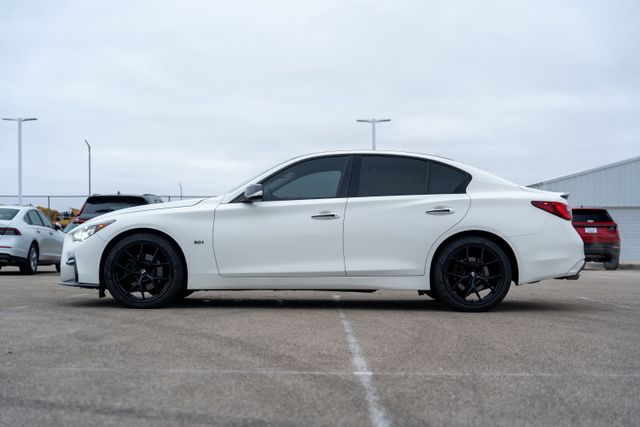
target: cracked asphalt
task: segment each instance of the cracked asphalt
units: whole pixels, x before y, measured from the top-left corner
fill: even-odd
[[[36,276],[20,276],[14,268],[0,270],[0,426],[114,425],[121,426],[277,425],[377,426],[388,425],[536,425],[640,425],[640,271],[586,270],[579,281],[549,281],[513,288],[502,304],[493,312],[476,314],[459,313],[414,292],[339,293],[335,292],[198,292],[170,309],[134,310],[121,308],[109,297],[98,300],[96,291],[58,286],[57,272],[45,267]]]

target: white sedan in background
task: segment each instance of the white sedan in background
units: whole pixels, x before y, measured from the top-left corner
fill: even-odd
[[[55,265],[60,272],[60,261],[65,234],[61,231],[61,227],[52,224],[48,217],[40,211],[32,207],[14,206],[0,206],[0,266],[11,265],[18,265],[22,274],[35,274],[39,265]]]
[[[106,288],[121,305],[139,308],[164,306],[196,290],[331,290],[362,291],[410,289],[432,296],[462,311],[480,311],[492,308],[506,296],[512,282],[517,285],[552,278],[576,278],[584,264],[583,242],[571,224],[571,212],[561,195],[522,187],[470,166],[435,156],[407,153],[372,151],[350,151],[307,155],[287,161],[221,197],[143,206],[106,214],[84,224],[67,235],[63,249],[61,283],[65,285],[98,288],[102,297]]]

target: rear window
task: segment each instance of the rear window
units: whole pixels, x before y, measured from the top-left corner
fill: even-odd
[[[18,212],[18,209],[0,208],[0,220],[11,220],[15,217]]]
[[[79,217],[86,218],[90,218],[118,210],[147,204],[146,200],[142,197],[103,196],[97,197],[89,197],[85,203],[85,204]]]
[[[585,209],[581,209],[579,210],[572,210],[573,222],[613,222],[612,218],[606,210],[594,209],[587,210]]]

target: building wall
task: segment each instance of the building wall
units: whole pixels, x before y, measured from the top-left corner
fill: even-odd
[[[620,260],[625,261],[640,260],[640,208],[609,208],[609,212],[614,220],[618,223],[618,227],[621,238],[621,251]]]
[[[551,191],[566,192],[570,194],[570,201],[572,206],[631,207],[640,207],[640,158],[636,161],[617,166],[597,169],[593,171],[548,181],[532,185],[530,187]]]
[[[621,261],[640,260],[640,157],[614,164],[575,174],[531,185],[529,187],[550,191],[569,193],[568,203],[573,207],[600,207],[607,208],[613,218],[618,224],[621,237]]]

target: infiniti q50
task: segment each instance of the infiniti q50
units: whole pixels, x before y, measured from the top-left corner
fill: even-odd
[[[292,159],[254,178],[247,183],[219,197],[136,207],[106,214],[86,222],[66,236],[62,257],[61,284],[94,288],[104,297],[106,289],[123,306],[140,308],[165,306],[198,290],[330,290],[363,291],[410,289],[433,297],[460,311],[482,311],[494,307],[504,298],[512,284],[519,285],[548,278],[576,278],[584,265],[583,243],[571,223],[571,212],[561,194],[525,188],[468,165],[430,155],[362,150],[313,154]]]

